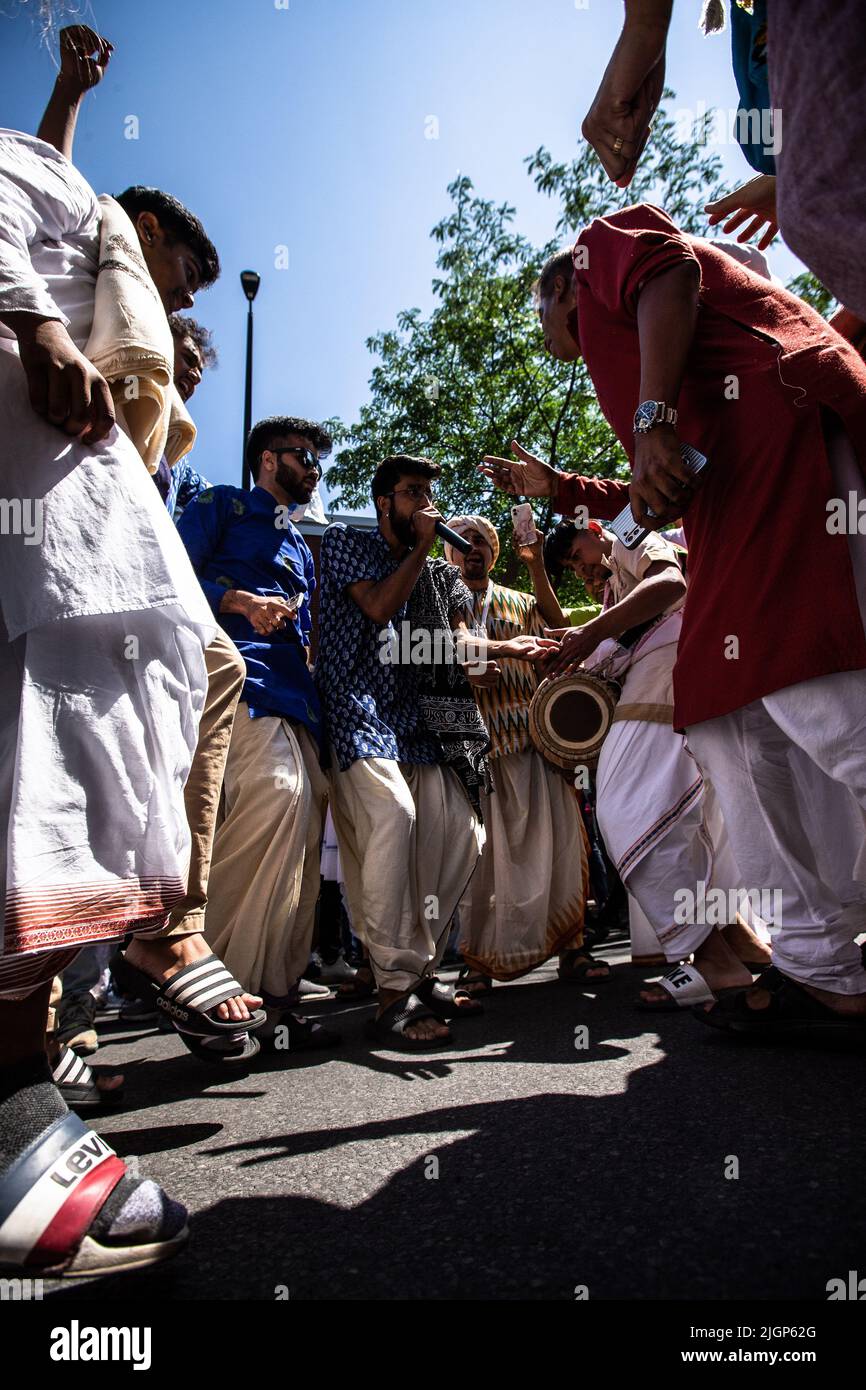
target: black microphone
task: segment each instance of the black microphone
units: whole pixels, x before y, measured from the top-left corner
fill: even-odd
[[[436,534],[445,542],[464,555],[469,553],[472,548],[471,543],[441,521],[437,520],[434,526]]]

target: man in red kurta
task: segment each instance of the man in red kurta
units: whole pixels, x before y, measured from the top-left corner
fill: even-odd
[[[838,789],[839,822],[850,826],[851,793],[866,807],[866,541],[857,531],[857,501],[866,494],[866,368],[854,350],[802,301],[749,270],[710,242],[681,233],[664,211],[642,204],[590,223],[572,250],[549,260],[538,283],[539,308],[547,349],[562,361],[584,357],[602,409],[633,463],[631,484],[560,473],[516,448],[520,463],[485,460],[484,471],[507,490],[525,495],[553,495],[565,515],[581,504],[592,515],[612,519],[630,498],[635,519],[646,522],[651,507],[659,525],[683,513],[689,554],[689,590],[674,677],[675,727],[687,730],[689,746],[719,794],[746,888],[783,891],[782,925],[774,940],[774,969],[749,995],[714,1005],[706,1019],[737,1029],[831,1028],[866,1018],[866,976],[853,938],[864,924],[848,885],[821,883],[822,835],[831,849],[833,825],[809,826],[801,785],[792,783],[791,756],[809,767],[824,796],[828,776]],[[681,442],[695,447],[711,461],[698,488],[680,459]],[[840,534],[835,499],[845,499],[853,525]]]

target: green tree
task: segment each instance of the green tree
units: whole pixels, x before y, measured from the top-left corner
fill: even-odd
[[[497,577],[513,583],[521,569],[510,548],[510,499],[493,489],[476,468],[484,453],[507,454],[512,438],[551,461],[586,473],[612,477],[627,475],[625,455],[599,411],[584,364],[559,364],[545,352],[532,299],[532,286],[545,259],[591,218],[643,199],[661,204],[687,231],[703,229],[702,205],[719,192],[720,161],[704,144],[709,114],[685,143],[677,139],[674,122],[662,108],[639,176],[627,191],[609,183],[592,150],[583,142],[573,162],[557,164],[542,146],[525,161],[536,189],[560,204],[554,239],[538,248],[515,230],[516,208],[479,197],[469,177],[459,176],[448,188],[452,208],[431,233],[438,246],[434,309],[425,317],[417,307],[400,313],[395,328],[375,334],[366,344],[376,359],[370,381],[370,399],[351,428],[336,424],[337,454],[327,479],[337,507],[357,507],[369,502],[369,479],[382,457],[402,452],[433,457],[443,468],[441,491],[451,509],[485,513],[501,529],[503,544]],[[551,524],[551,507],[539,502],[535,513],[543,531]]]
[[[805,271],[792,278],[789,282],[787,288],[807,303],[826,318],[830,317],[838,307],[837,301],[811,271]]]

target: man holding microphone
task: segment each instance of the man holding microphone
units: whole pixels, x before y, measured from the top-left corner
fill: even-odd
[[[473,637],[467,625],[472,609],[471,596],[455,566],[429,556],[442,518],[432,499],[440,468],[426,459],[398,454],[382,461],[370,485],[379,523],[373,532],[335,523],[324,534],[321,557],[322,594],[317,679],[332,756],[331,807],[340,847],[354,930],[366,944],[381,1006],[368,1031],[374,1040],[422,1051],[451,1041],[445,1018],[481,1010],[468,994],[444,987],[432,975],[446,945],[450,920],[484,845],[479,796],[490,787],[487,753],[489,741],[468,680],[497,680],[497,670],[478,656],[538,660],[554,644],[532,636],[498,644]]]

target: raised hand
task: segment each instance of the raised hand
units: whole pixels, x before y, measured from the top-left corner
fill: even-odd
[[[536,539],[530,543],[521,543],[515,542],[515,552],[518,558],[530,568],[543,563],[543,536],[536,531]]]
[[[728,195],[705,205],[709,223],[712,227],[723,221],[722,230],[728,235],[746,223],[737,239],[739,243],[748,242],[761,233],[757,248],[764,251],[773,241],[779,230],[776,206],[776,176],[760,174]]]
[[[512,441],[510,446],[516,461],[486,455],[477,467],[479,471],[493,481],[494,485],[511,495],[529,497],[556,496],[559,474],[551,465],[531,454],[516,441]]]
[[[85,24],[65,26],[60,32],[60,70],[57,81],[67,92],[77,95],[86,92],[99,84],[103,77],[113,51],[113,45]]]
[[[429,549],[432,545],[436,537],[435,528],[436,522],[445,520],[435,506],[431,505],[415,511],[412,515],[412,521],[417,539],[420,545]]]

